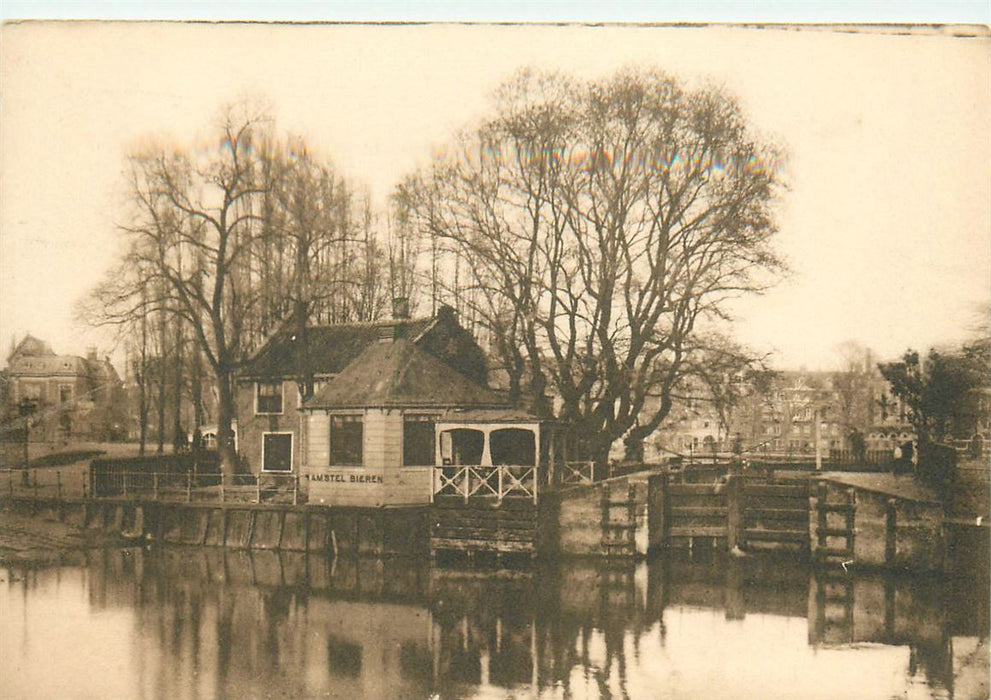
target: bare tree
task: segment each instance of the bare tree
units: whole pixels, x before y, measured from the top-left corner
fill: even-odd
[[[779,263],[768,243],[775,230],[770,208],[777,185],[777,151],[752,137],[735,101],[716,88],[690,90],[660,73],[627,71],[600,82],[577,82],[560,76],[524,72],[498,91],[495,116],[461,136],[444,160],[408,179],[399,191],[425,233],[437,241],[442,264],[468,278],[447,292],[469,307],[493,337],[514,398],[530,395],[538,410],[549,411],[544,388],[551,386],[560,403],[559,417],[573,427],[583,454],[604,462],[611,442],[625,434],[634,443],[654,431],[671,409],[671,393],[708,345],[707,324],[725,317],[728,298],[760,290]],[[656,409],[643,411],[647,395],[660,396]]]
[[[299,343],[305,345],[308,324],[312,318],[332,322],[373,320],[383,309],[383,275],[377,264],[380,257],[373,225],[371,209],[367,199],[357,197],[353,186],[336,172],[331,164],[317,160],[309,151],[301,138],[289,139],[284,149],[278,142],[267,145],[265,163],[271,188],[264,198],[265,207],[264,228],[267,234],[258,243],[255,257],[263,261],[259,267],[268,319],[266,328],[290,318]],[[296,367],[301,394],[308,397],[313,391],[313,379],[305,365]]]
[[[834,418],[843,428],[847,446],[862,457],[866,446],[864,435],[870,428],[873,422],[875,407],[874,390],[879,376],[872,360],[872,354],[869,349],[854,341],[846,341],[839,346],[839,351],[842,358],[842,368],[832,376],[832,387],[836,401]]]
[[[198,346],[212,371],[218,394],[218,439],[224,471],[233,472],[235,464],[232,428],[234,413],[234,373],[250,347],[249,325],[245,321],[255,313],[261,296],[250,279],[250,248],[260,234],[259,200],[270,189],[257,147],[268,125],[267,118],[239,106],[223,113],[216,148],[188,152],[152,145],[130,157],[130,194],[134,207],[130,223],[123,227],[130,244],[121,269],[141,272],[108,279],[90,298],[91,316],[104,323],[129,324],[157,313],[180,317],[192,332]]]
[[[187,386],[198,424],[203,415],[201,366],[210,368],[217,391],[218,442],[224,471],[233,472],[234,376],[241,364],[269,334],[291,322],[304,342],[307,325],[314,317],[329,321],[372,320],[382,309],[383,276],[370,207],[330,165],[311,156],[301,139],[275,140],[267,114],[239,104],[223,112],[214,148],[188,150],[152,145],[130,156],[130,196],[134,209],[124,231],[130,244],[122,266],[89,297],[88,316],[97,323],[112,323],[131,330],[153,331],[149,318],[172,318],[175,323],[156,326],[163,341],[159,359],[175,369],[173,376],[160,366],[159,440],[164,430],[166,383],[172,400],[179,402]],[[300,366],[300,389],[307,395],[313,386]],[[173,432],[179,433],[181,410],[173,405]],[[165,338],[169,327],[181,329],[176,337]],[[143,376],[148,374],[148,356],[142,355]],[[189,374],[188,383],[178,373]]]

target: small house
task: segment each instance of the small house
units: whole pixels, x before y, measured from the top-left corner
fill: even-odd
[[[508,410],[503,396],[446,364],[411,340],[402,336],[370,344],[339,374],[303,405],[303,474],[310,504],[345,505],[399,505],[429,503],[433,494],[434,466],[440,459],[449,464],[491,462],[491,447],[486,435],[489,431],[457,423],[459,413]],[[504,450],[507,457],[514,454],[511,448]]]
[[[308,327],[301,331],[288,327],[274,334],[255,354],[239,374],[237,389],[238,447],[242,461],[251,473],[299,474],[303,459],[302,441],[303,403],[338,375],[369,347],[381,341],[392,341],[400,337],[439,361],[446,364],[471,381],[484,386],[486,381],[485,355],[469,332],[459,325],[453,308],[440,307],[435,316],[410,319],[401,313],[391,320],[368,323],[353,323]]]

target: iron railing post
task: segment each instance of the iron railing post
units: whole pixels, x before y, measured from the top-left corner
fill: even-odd
[[[127,472],[121,472],[122,495],[125,499],[127,496]]]
[[[60,470],[57,470],[56,473],[57,498],[60,503],[62,498],[61,474]]]
[[[299,478],[299,474],[298,473],[293,476],[293,506],[298,505]]]
[[[158,472],[152,472],[153,480],[153,500],[158,501]]]
[[[222,471],[219,476],[219,487],[220,501],[222,504],[225,500],[224,489],[224,475]]]
[[[256,489],[256,503],[259,504],[261,503],[260,492],[260,483],[261,475],[255,475]]]
[[[186,503],[191,502],[191,482],[192,476],[191,472],[187,471],[186,498]]]

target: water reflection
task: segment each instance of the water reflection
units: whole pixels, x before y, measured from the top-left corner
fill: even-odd
[[[778,559],[728,559],[719,556],[671,557],[631,567],[580,561],[522,571],[475,573],[430,568],[421,562],[398,559],[329,559],[301,554],[172,547],[154,550],[94,551],[59,569],[0,572],[0,697],[212,698],[217,697],[472,698],[849,697],[987,697],[988,584],[986,579],[952,579],[816,573],[801,563]]]

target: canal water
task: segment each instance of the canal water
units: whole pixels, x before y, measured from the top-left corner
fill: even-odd
[[[978,577],[897,577],[836,572],[821,574],[792,559],[754,557],[734,559],[708,552],[670,556],[627,566],[577,561],[517,570],[467,571],[403,559],[329,559],[301,554],[169,547],[152,549],[91,550],[58,567],[39,569],[0,568],[0,698],[421,698],[655,699],[660,698],[988,698],[988,570]]]

